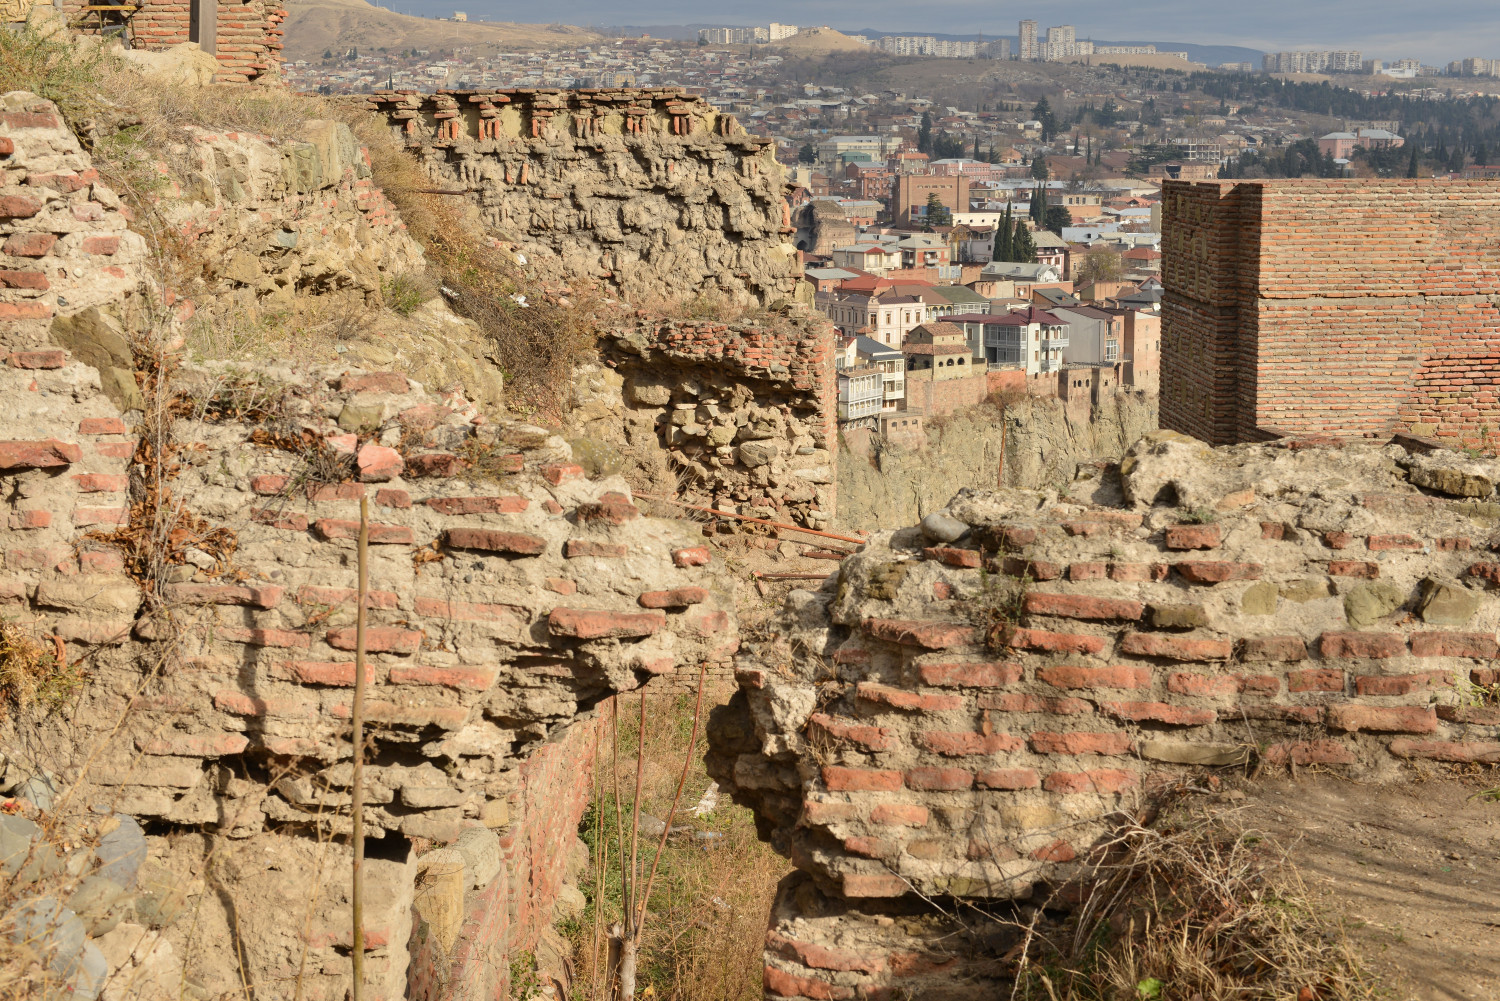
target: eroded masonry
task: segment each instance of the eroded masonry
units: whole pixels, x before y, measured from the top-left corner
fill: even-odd
[[[1472,693],[1495,682],[1500,571],[1493,545],[1500,463],[1370,442],[1340,447],[1302,440],[1215,450],[1170,431],[1147,436],[1083,499],[1033,491],[964,492],[919,527],[878,534],[819,589],[793,593],[773,634],[748,640],[738,660],[739,695],[711,721],[710,770],[757,814],[764,833],[804,874],[782,885],[767,942],[766,990],[777,997],[974,996],[1003,982],[1012,935],[981,917],[991,903],[1018,899],[1065,904],[1075,896],[1096,847],[1128,817],[1144,821],[1162,790],[1204,767],[1317,765],[1358,780],[1380,780],[1453,762],[1500,762],[1500,711],[1476,702]]]
[[[769,305],[796,295],[800,270],[783,193],[783,170],[774,158],[774,140],[748,135],[733,117],[674,87],[643,90],[517,90],[474,92],[378,92],[371,101],[399,127],[437,185],[474,198],[486,224],[498,235],[516,243],[541,271],[567,280],[606,282],[639,303],[717,295]]]

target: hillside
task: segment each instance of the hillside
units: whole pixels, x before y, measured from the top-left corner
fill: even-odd
[[[585,29],[566,25],[521,24],[506,22],[453,22],[416,17],[388,11],[361,0],[291,0],[287,5],[289,16],[285,25],[286,57],[292,60],[319,58],[327,49],[368,48],[420,48],[442,50],[462,45],[491,47],[502,50],[560,48],[598,40],[601,36]]]
[[[869,51],[869,46],[850,36],[829,28],[803,28],[797,34],[776,43],[776,46],[807,54],[827,52],[858,52]]]

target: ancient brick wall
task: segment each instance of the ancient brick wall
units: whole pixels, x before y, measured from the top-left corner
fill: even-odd
[[[1383,780],[1456,763],[1500,761],[1500,711],[1476,688],[1494,682],[1500,607],[1493,588],[1500,570],[1489,544],[1500,465],[1445,452],[1423,457],[1372,443],[1332,450],[1297,441],[1218,454],[1182,435],[1161,431],[1135,446],[1121,465],[1125,501],[1118,507],[1049,499],[1026,491],[960,493],[933,525],[877,535],[817,591],[793,592],[776,638],[740,655],[740,693],[710,724],[710,771],[759,815],[773,843],[832,901],[815,922],[791,922],[795,891],[785,888],[767,945],[767,991],[777,996],[856,997],[919,984],[911,978],[940,968],[948,978],[995,975],[994,955],[978,945],[953,944],[938,927],[914,954],[909,929],[883,933],[874,915],[922,908],[920,897],[1039,898],[1081,874],[1092,849],[1111,832],[1113,811],[1140,812],[1160,790],[1199,768],[1319,765],[1356,779]]]
[[[1491,248],[1500,225],[1500,185],[1483,181],[1301,179],[1286,181],[1166,183],[1164,201],[1163,424],[1215,443],[1260,440],[1280,432],[1378,436],[1408,429],[1478,446],[1500,426],[1500,263]]]
[[[215,83],[270,83],[280,81],[284,30],[280,27],[288,12],[275,0],[218,0],[214,43],[211,50],[218,60],[219,68],[214,77]],[[161,0],[145,0],[131,20],[131,30],[136,47],[156,51],[193,41],[191,3],[187,0],[178,3]],[[62,0],[58,5],[71,19],[80,22],[85,31],[95,15],[83,16],[88,0]]]
[[[988,373],[983,372],[962,378],[937,381],[924,377],[923,373],[913,373],[909,371],[906,376],[907,405],[930,416],[951,414],[958,410],[972,406],[982,400],[989,391]]]
[[[425,97],[414,92],[378,92],[371,101],[398,126],[439,187],[468,192],[493,233],[516,244],[541,272],[554,272],[560,280],[606,283],[637,301],[680,300],[715,294],[766,304],[795,295],[801,273],[783,198],[784,170],[774,159],[774,140],[747,135],[733,118],[672,87],[642,90],[447,92]]]

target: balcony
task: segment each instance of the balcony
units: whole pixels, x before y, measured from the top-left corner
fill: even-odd
[[[1069,344],[1069,338],[1064,335],[1049,337],[1043,337],[1040,343],[1041,349],[1045,352],[1056,350],[1064,350],[1068,348]]]

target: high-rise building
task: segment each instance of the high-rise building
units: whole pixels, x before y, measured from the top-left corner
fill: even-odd
[[[772,42],[796,35],[798,31],[798,27],[793,25],[770,22],[769,27],[769,37]]]
[[[1019,25],[1019,48],[1018,59],[1025,61],[1035,61],[1041,59],[1041,53],[1038,42],[1037,22],[1033,20],[1020,20]]]
[[[1048,29],[1042,58],[1046,61],[1059,61],[1076,54],[1076,38],[1074,26],[1068,25],[1051,27]]]

